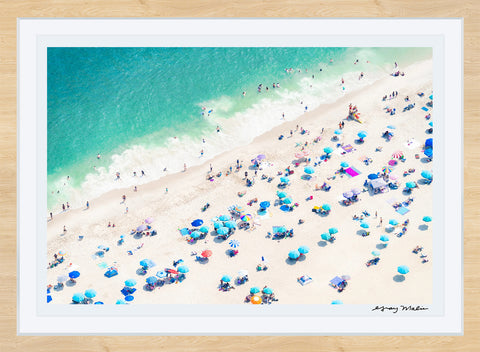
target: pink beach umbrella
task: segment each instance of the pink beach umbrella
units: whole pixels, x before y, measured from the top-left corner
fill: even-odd
[[[404,155],[402,151],[397,151],[392,154],[392,158],[394,158],[399,159],[403,157]]]
[[[305,156],[305,157],[309,155],[310,155],[310,151],[306,150],[303,151],[303,156]]]
[[[295,157],[299,159],[303,158],[304,156],[304,154],[302,153],[295,153]]]
[[[145,219],[145,223],[149,224],[153,223],[154,219],[151,217],[149,217]]]
[[[391,180],[397,180],[398,178],[398,176],[394,174],[390,174],[389,177]]]

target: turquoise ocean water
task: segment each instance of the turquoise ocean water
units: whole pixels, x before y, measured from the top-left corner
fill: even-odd
[[[255,137],[282,123],[282,112],[288,121],[303,113],[305,104],[311,110],[323,103],[332,102],[351,91],[372,83],[393,70],[394,61],[402,68],[411,63],[432,57],[429,48],[48,48],[48,209],[55,211],[68,200],[72,206],[79,206],[109,190],[150,181],[165,175],[164,168],[171,172],[182,170],[184,161],[191,166],[237,146],[247,144]],[[348,92],[342,90],[339,84],[342,77],[356,83],[349,86]],[[148,177],[133,178],[133,171],[139,172],[144,169]],[[369,72],[365,79],[358,82],[359,71]],[[122,181],[114,181],[116,172],[121,172]],[[205,158],[199,158],[201,148],[205,150]],[[263,84],[262,92],[256,92],[259,83]],[[279,83],[281,88],[273,88],[272,83]],[[218,124],[222,133],[215,132]]]

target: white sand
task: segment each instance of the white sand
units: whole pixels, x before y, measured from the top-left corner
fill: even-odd
[[[96,299],[110,304],[123,297],[120,292],[126,279],[135,278],[138,283],[134,303],[242,303],[251,286],[270,286],[279,300],[276,304],[328,304],[339,298],[346,304],[428,304],[432,302],[432,224],[425,230],[419,230],[424,215],[432,215],[432,185],[421,185],[411,193],[415,198],[409,213],[403,216],[395,212],[387,199],[406,200],[408,196],[401,194],[406,181],[418,181],[422,170],[432,168],[431,164],[422,163],[422,144],[429,137],[424,131],[429,127],[424,117],[427,113],[421,110],[432,91],[432,60],[416,64],[405,69],[406,77],[386,77],[360,92],[349,94],[335,103],[307,113],[292,122],[288,122],[257,138],[249,145],[228,152],[186,172],[168,176],[139,187],[136,193],[131,189],[112,191],[98,199],[90,200],[90,209],[69,210],[48,222],[48,259],[61,249],[67,251],[66,262],[48,270],[48,283],[54,285],[58,275],[68,274],[67,263],[73,263],[81,273],[74,287],[66,287],[61,291],[52,291],[53,303],[70,303],[73,294],[93,287],[97,292]],[[329,140],[338,125],[347,115],[349,102],[357,105],[364,123],[346,121],[341,140],[357,149],[345,155],[333,154],[331,160],[318,166],[312,181],[301,180],[305,163],[295,169],[291,184],[285,191],[301,206],[287,214],[274,205],[279,177],[276,173],[291,164],[295,153],[301,149],[295,144],[308,141],[312,159],[323,154],[323,147],[337,145]],[[256,214],[258,203],[250,207],[246,203],[255,196],[259,201],[270,200],[269,218],[256,217],[261,225],[250,231],[237,230],[232,237],[240,241],[239,254],[232,258],[226,255],[230,241],[216,242],[211,234],[195,244],[188,244],[178,231],[200,217],[212,231],[211,219],[222,214],[228,214],[227,207],[236,204],[244,206],[248,213]],[[400,183],[399,189],[372,196],[365,192],[360,195],[361,201],[345,208],[338,203],[342,193],[356,187],[361,189],[367,174],[380,171],[397,149],[403,151],[407,160],[394,169]],[[166,285],[151,292],[143,290],[146,278],[167,267],[172,268],[172,261],[182,258],[190,270],[186,280],[179,284]],[[399,239],[391,232],[388,247],[382,249],[378,266],[366,267],[365,263],[374,257],[370,254],[381,243],[379,239],[391,217],[401,222],[410,218],[407,234]],[[251,159],[262,152],[272,166],[258,172],[255,186],[247,188],[242,178]],[[321,184],[338,169],[341,161],[347,162],[363,173],[355,178],[339,177],[330,181],[331,192],[314,191],[315,183]],[[219,279],[226,274],[236,278],[240,269],[248,269],[250,281],[228,292],[219,292]],[[129,233],[148,216],[155,217],[153,227],[159,234],[154,237],[133,238]],[[296,236],[278,241],[265,237],[278,224],[294,229]],[[352,220],[352,215],[360,215],[364,209],[372,215],[365,220],[370,224],[371,235],[367,237],[358,236],[359,221]],[[305,244],[311,249],[304,260],[292,263],[287,260],[288,251]],[[351,275],[349,285],[341,294],[327,284],[336,275]],[[158,264],[144,276],[136,275],[140,259],[150,258]],[[199,255],[203,249],[211,249],[214,253],[207,264],[199,264],[190,253],[195,250]],[[119,275],[112,278],[104,277],[105,270],[96,265],[102,262],[118,265]],[[328,203],[332,206],[331,214],[325,218],[311,212],[312,206]],[[319,236],[333,226],[339,229],[335,243],[325,243]],[[407,265],[410,269],[403,282],[394,281],[398,265]],[[396,126],[393,141],[387,142],[380,136],[390,123]],[[215,172],[223,171],[223,176],[212,182],[205,180],[211,161]],[[422,264],[420,257],[411,251],[417,245],[423,246],[430,262]],[[281,133],[287,138],[297,124],[310,132],[309,136],[295,132],[292,138],[277,139]],[[102,259],[92,259],[99,244],[111,248]],[[268,259],[269,270],[260,272],[254,270],[262,255]],[[244,165],[240,172],[225,176],[225,171],[241,159]],[[369,132],[364,144],[358,145],[354,143],[360,129]],[[416,105],[413,110],[402,113],[406,94]],[[314,278],[310,285],[301,286],[296,279],[305,274]],[[421,144],[413,149],[406,148],[404,143],[412,137]],[[384,102],[380,99],[393,91],[400,92],[397,98]],[[365,154],[374,161],[368,167],[358,159]],[[383,109],[386,105],[396,108],[397,114],[391,117]],[[270,184],[259,177],[263,174],[276,177]],[[413,175],[403,177],[403,172],[411,167],[417,170]],[[311,143],[320,133],[323,126],[324,130],[320,143]],[[117,242],[121,234],[125,234],[125,243],[118,247]],[[126,252],[135,248],[143,243],[143,247],[130,256]],[[207,201],[212,205],[205,213],[200,210]],[[241,199],[237,195],[238,190],[248,192]],[[122,193],[127,195],[126,205],[121,203]],[[376,146],[383,146],[383,152],[375,152]],[[378,227],[379,217],[383,217],[383,227]],[[64,224],[68,230],[66,235],[61,234]],[[109,221],[115,224],[115,228],[106,227]],[[426,95],[421,98],[415,94],[421,91]],[[299,218],[306,220],[304,224],[298,225]],[[312,194],[313,201],[304,200]],[[77,240],[79,235],[85,236],[82,241]],[[254,170],[248,170],[250,178]]]

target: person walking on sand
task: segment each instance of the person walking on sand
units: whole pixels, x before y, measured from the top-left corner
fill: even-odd
[[[165,193],[168,194],[168,188],[165,188]]]
[[[66,227],[64,224],[63,230],[63,234],[66,235],[67,231]]]
[[[381,228],[383,221],[382,217],[381,216],[380,219],[379,225]]]
[[[51,211],[50,214],[50,220],[53,220],[53,215]]]
[[[122,198],[124,204],[126,201],[126,195],[123,195]]]
[[[187,166],[185,162],[184,165],[184,173],[187,169]]]
[[[129,208],[127,207],[126,206],[125,213],[128,214]]]
[[[89,201],[87,201],[86,204],[86,208],[89,209]]]
[[[203,148],[200,153],[201,155],[202,158],[204,154],[204,152]]]

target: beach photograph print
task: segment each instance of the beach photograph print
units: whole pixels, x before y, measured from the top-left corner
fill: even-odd
[[[167,304],[309,305],[354,304],[391,305],[430,305],[433,300],[433,166],[434,104],[432,47],[354,47],[49,47],[47,53],[47,242],[47,303],[60,305]]]

